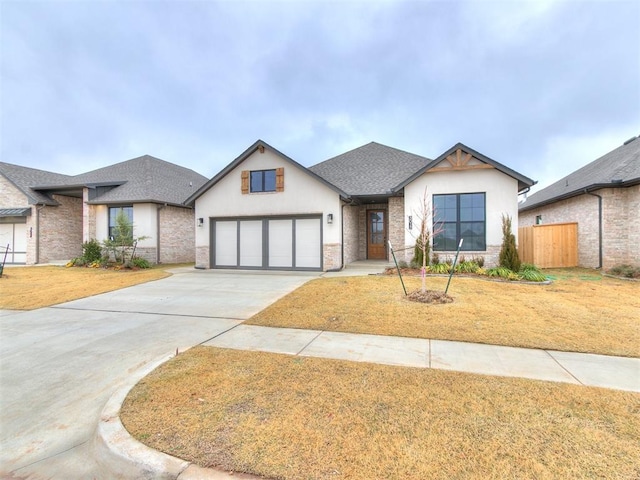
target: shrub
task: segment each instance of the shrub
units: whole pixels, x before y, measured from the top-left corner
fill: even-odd
[[[450,264],[446,263],[437,263],[439,264],[431,265],[430,267],[430,271],[435,274],[446,274],[450,272],[451,266]]]
[[[489,277],[497,277],[506,279],[511,280],[515,280],[519,279],[518,274],[507,268],[500,266],[486,270]]]
[[[462,273],[477,273],[480,267],[479,268],[478,264],[472,261],[461,261],[456,267],[456,271]]]
[[[525,270],[521,270],[520,277],[524,280],[535,282],[543,282],[547,280],[546,276],[539,271],[532,269]]]
[[[145,259],[143,258],[137,257],[132,259],[130,263],[134,267],[136,267],[142,269],[146,269],[151,268],[151,266],[149,262]]]
[[[640,267],[636,267],[631,265],[624,264],[615,266],[608,271],[609,274],[629,278],[640,278]]]
[[[476,257],[477,256],[473,256],[471,260],[477,264],[479,268],[483,268],[484,266],[485,261],[484,257],[480,256]]]
[[[520,261],[516,246],[515,237],[512,232],[512,221],[510,216],[502,214],[502,223],[503,241],[499,257],[499,265],[512,271],[517,273],[520,269]]]
[[[83,255],[82,257],[85,263],[91,263],[96,261],[100,261],[102,257],[102,246],[97,240],[93,239],[83,243]]]
[[[440,263],[439,256],[437,253],[433,253],[431,257],[431,264],[434,265],[438,264]]]

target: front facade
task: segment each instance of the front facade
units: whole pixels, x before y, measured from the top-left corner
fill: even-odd
[[[81,256],[83,242],[95,239],[101,242],[109,238],[118,212],[124,212],[132,223],[134,236],[141,239],[137,246],[137,255],[153,263],[178,263],[194,261],[193,209],[185,206],[182,201],[206,181],[205,177],[185,168],[148,156],[144,156],[77,176],[69,176],[0,162],[0,251],[3,255],[8,245],[7,264],[34,264],[64,261]]]
[[[640,265],[640,191],[640,139],[634,137],[618,148],[529,197],[519,208],[519,226],[578,223],[578,265],[582,267],[608,269],[621,264]]]
[[[531,180],[461,144],[456,145],[435,160],[388,147],[373,142],[309,168],[304,167],[259,139],[186,201],[195,208],[196,226],[196,266],[200,268],[224,268],[294,270],[336,270],[356,260],[390,260],[390,244],[399,260],[411,262],[424,201],[429,205],[426,220],[429,230],[437,232],[433,248],[441,256],[453,256],[460,238],[464,238],[463,251],[468,256],[482,256],[487,264],[495,264],[502,240],[501,218],[504,213],[516,219],[518,193],[533,184]]]

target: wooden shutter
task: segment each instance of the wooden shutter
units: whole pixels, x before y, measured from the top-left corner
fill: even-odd
[[[249,183],[250,171],[246,170],[241,172],[241,188],[242,194],[248,194],[249,192]]]
[[[277,168],[276,171],[276,191],[279,192],[283,192],[284,190],[284,168]]]

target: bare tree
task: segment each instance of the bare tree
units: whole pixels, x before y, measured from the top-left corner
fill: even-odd
[[[413,214],[419,222],[419,232],[415,236],[410,230],[409,233],[415,238],[416,242],[414,249],[414,260],[418,261],[421,265],[422,289],[422,293],[426,293],[426,268],[429,261],[429,257],[431,246],[431,239],[443,231],[442,224],[433,221],[436,212],[432,210],[426,186],[420,201],[420,205],[418,211],[413,210]]]

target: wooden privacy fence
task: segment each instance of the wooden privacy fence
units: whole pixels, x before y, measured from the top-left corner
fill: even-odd
[[[578,223],[561,223],[557,224],[538,225],[519,227],[518,232],[518,250],[520,258],[523,263],[530,263],[542,268],[574,267],[578,265],[578,245],[577,241]]]

